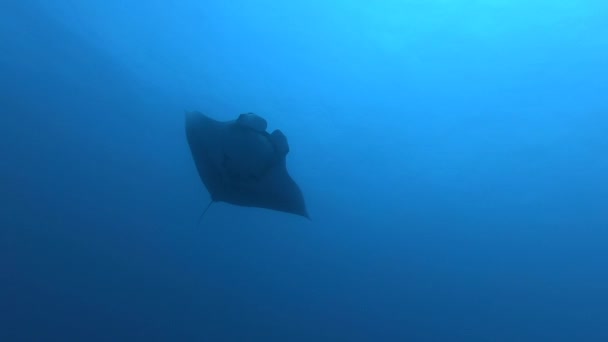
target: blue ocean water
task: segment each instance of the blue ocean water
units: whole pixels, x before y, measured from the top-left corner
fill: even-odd
[[[491,0],[278,1],[274,0],[141,1],[10,0],[0,2],[0,341],[608,341],[608,5],[605,1]],[[198,226],[197,221],[210,196],[199,179],[185,138],[183,110],[198,110],[225,121],[249,111],[267,118],[270,129],[280,128],[289,139],[288,170],[303,190],[312,220],[267,210],[215,203]]]

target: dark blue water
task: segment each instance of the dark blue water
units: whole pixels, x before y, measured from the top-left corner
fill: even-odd
[[[608,3],[598,1],[358,1],[67,1],[11,0],[0,2],[0,341],[608,341]],[[303,189],[312,221],[288,214],[220,203],[212,206],[199,227],[196,222],[210,198],[197,173],[184,136],[184,110],[198,110],[223,121],[252,111],[268,119],[270,129],[280,128],[289,138],[288,170]]]

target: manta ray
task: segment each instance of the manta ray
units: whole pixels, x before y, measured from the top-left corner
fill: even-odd
[[[271,133],[266,132],[267,124],[265,119],[253,113],[240,114],[235,120],[219,121],[197,111],[185,113],[186,136],[196,168],[201,180],[211,196],[211,200],[205,211],[215,202],[224,202],[239,206],[263,208],[297,215],[309,218],[302,191],[289,174],[286,165],[286,157],[289,152],[289,147],[286,136],[279,130],[275,130]]]

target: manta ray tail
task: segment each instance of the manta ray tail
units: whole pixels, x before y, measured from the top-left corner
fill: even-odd
[[[199,227],[200,226],[200,222],[201,223],[204,216],[209,209],[210,207],[214,202],[212,199],[205,208],[201,215],[200,216],[198,222]]]

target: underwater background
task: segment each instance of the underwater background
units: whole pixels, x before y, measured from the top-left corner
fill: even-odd
[[[0,2],[0,341],[608,341],[608,3],[604,1],[494,0],[337,0],[75,1],[9,0]],[[199,225],[197,220],[210,198],[198,176],[184,134],[184,110],[197,110],[223,121],[254,111],[286,134],[291,148],[286,166],[303,191],[312,221],[269,210],[214,204]]]

